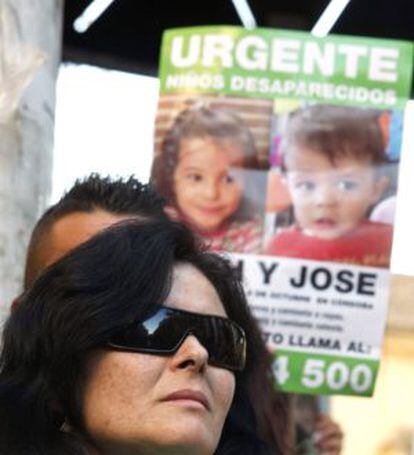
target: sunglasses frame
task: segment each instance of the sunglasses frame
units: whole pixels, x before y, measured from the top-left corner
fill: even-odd
[[[169,356],[177,352],[180,347],[189,335],[193,335],[207,351],[209,355],[208,364],[233,371],[240,371],[244,369],[246,361],[246,346],[247,342],[245,333],[243,329],[240,325],[228,318],[216,315],[198,313],[180,309],[169,306],[157,305],[155,312],[152,312],[150,316],[143,320],[138,319],[130,323],[123,326],[119,331],[123,328],[127,329],[136,324],[143,324],[153,318],[162,310],[166,310],[171,312],[175,315],[183,315],[194,320],[194,324],[195,328],[188,328],[183,334],[180,339],[173,348],[168,349],[140,348],[122,345],[109,340],[106,344],[109,348],[121,351],[142,353],[163,356]],[[204,345],[197,335],[197,319],[202,319],[217,320],[232,327],[232,331],[236,330],[239,336],[239,340],[242,340],[243,346],[243,352],[241,356],[241,364],[238,366],[227,364],[224,362],[218,362],[212,359],[208,347]]]

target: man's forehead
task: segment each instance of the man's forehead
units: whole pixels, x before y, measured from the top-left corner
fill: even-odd
[[[122,220],[132,218],[132,215],[125,215],[113,214],[101,210],[97,210],[92,212],[77,212],[69,214],[61,218],[54,223],[46,234],[42,242],[44,246],[43,257],[44,268],[45,267],[55,262],[65,255],[70,251],[86,241],[93,236],[104,229]]]

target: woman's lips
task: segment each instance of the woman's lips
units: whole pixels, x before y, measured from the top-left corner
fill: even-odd
[[[184,401],[192,401],[201,404],[206,410],[210,410],[210,405],[205,395],[201,392],[188,389],[184,389],[172,393],[163,398],[161,401],[165,402]]]

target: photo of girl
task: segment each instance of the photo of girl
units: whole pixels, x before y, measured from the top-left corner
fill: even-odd
[[[167,201],[169,215],[187,224],[206,244],[211,251],[224,251],[246,253],[259,253],[262,247],[265,184],[266,174],[260,167],[255,140],[251,131],[242,119],[231,110],[212,106],[208,103],[198,101],[178,113],[172,125],[166,132],[160,144],[160,152],[156,155],[152,171],[152,180],[156,188]]]
[[[317,260],[322,260],[379,267],[389,267],[393,232],[392,219],[395,182],[393,171],[398,163],[391,158],[387,148],[388,129],[392,115],[386,111],[320,104],[300,107],[290,113],[279,144],[277,159],[271,158],[278,163],[279,175],[287,189],[291,200],[290,210],[294,219],[290,226],[280,227],[270,238],[265,249],[266,254]]]

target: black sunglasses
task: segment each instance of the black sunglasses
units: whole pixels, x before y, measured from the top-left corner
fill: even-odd
[[[194,335],[209,353],[208,363],[215,366],[231,370],[243,370],[246,356],[246,338],[243,329],[236,323],[226,318],[222,317],[191,312],[163,306],[157,306],[152,314],[143,321],[138,320],[125,326],[110,338],[107,344],[112,348],[121,350],[159,355],[171,355],[177,351],[188,335]]]

